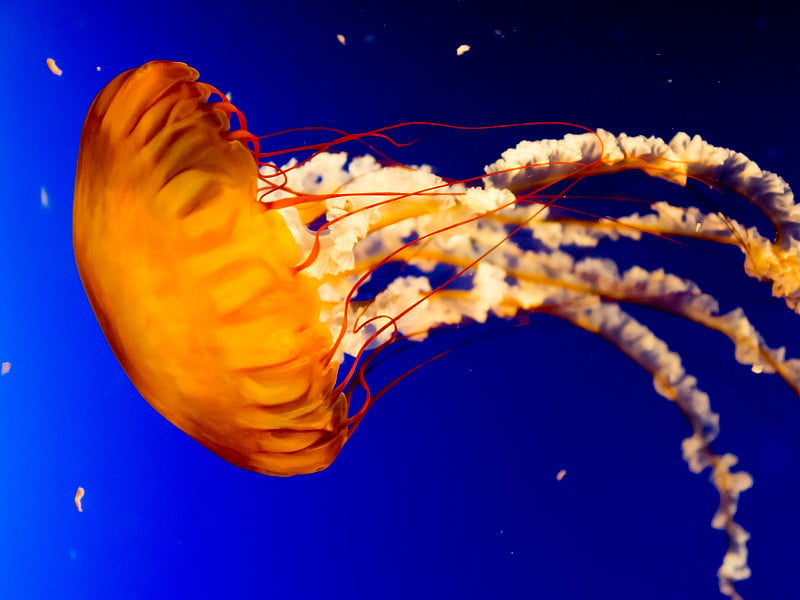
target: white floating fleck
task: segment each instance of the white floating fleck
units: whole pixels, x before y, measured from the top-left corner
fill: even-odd
[[[82,512],[82,500],[85,494],[85,491],[83,487],[78,487],[75,494],[74,498],[74,502],[76,507],[79,512]]]
[[[0,364],[0,375],[5,375],[9,373],[11,369],[11,363],[7,361],[6,362],[2,362],[2,364]]]
[[[470,46],[466,44],[462,44],[456,49],[456,53],[459,57],[460,56],[464,54],[469,51],[470,51],[471,47]]]
[[[43,207],[47,208],[49,205],[49,199],[48,195],[44,186],[43,185],[40,189],[40,202]]]
[[[566,469],[562,469],[557,473],[556,478],[559,482],[560,481],[563,479],[567,472]]]
[[[53,58],[47,58],[46,63],[48,68],[54,75],[61,76],[63,72],[57,65]]]
[[[346,45],[346,39],[344,35],[342,34],[337,34],[337,36],[336,37],[339,43],[344,46]]]

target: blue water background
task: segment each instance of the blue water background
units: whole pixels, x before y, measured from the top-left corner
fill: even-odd
[[[689,430],[676,407],[656,394],[647,375],[608,344],[557,320],[538,316],[526,327],[491,326],[450,333],[384,361],[372,376],[375,389],[445,346],[454,351],[400,383],[377,405],[330,470],[310,476],[279,480],[239,470],[216,458],[157,415],[131,386],[102,337],[76,275],[70,240],[72,189],[81,123],[92,98],[115,74],[155,58],[185,61],[234,99],[256,133],[319,124],[357,132],[411,119],[473,125],[549,120],[669,138],[681,129],[742,152],[800,187],[796,13],[761,1],[744,8],[696,3],[690,11],[663,4],[604,7],[599,3],[495,2],[368,3],[316,2],[6,2],[0,7],[2,106],[0,125],[0,361],[11,361],[11,371],[0,378],[0,599],[311,598],[527,598],[706,599],[719,597],[715,573],[725,548],[725,536],[709,527],[717,499],[706,475],[690,474],[678,446]],[[756,485],[742,496],[740,521],[750,532],[752,579],[739,585],[745,598],[795,598],[800,520],[800,402],[776,376],[757,375],[735,362],[729,341],[679,320],[643,311],[639,315],[679,351],[722,416],[722,434],[715,448],[737,454]],[[769,343],[800,357],[798,318],[742,276],[737,252],[697,253],[666,244],[630,245],[616,254],[621,264],[646,263],[690,276],[722,298],[725,310],[744,304]],[[519,139],[566,132],[533,128],[492,134],[432,135],[400,157],[460,178],[473,175]],[[71,500],[78,485],[87,489],[80,514]],[[59,78],[46,69],[45,58],[54,57],[64,74]],[[471,44],[471,52],[456,56],[459,44]]]

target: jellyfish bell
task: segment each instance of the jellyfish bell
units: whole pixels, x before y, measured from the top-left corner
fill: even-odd
[[[329,329],[319,321],[319,298],[311,278],[294,270],[301,257],[282,215],[256,204],[257,166],[249,150],[228,131],[230,104],[206,102],[215,89],[196,81],[197,72],[184,64],[158,61],[116,77],[97,97],[88,112],[80,147],[74,202],[74,250],[80,275],[95,314],[117,358],[140,393],[173,424],[231,463],[275,476],[322,470],[338,453],[345,439],[346,400],[334,391],[336,364],[322,361],[332,343]]]
[[[259,139],[248,132],[244,116],[213,86],[197,81],[197,72],[183,64],[157,61],[118,76],[97,96],[88,113],[81,142],[74,203],[74,252],[84,287],[106,337],[132,382],[153,407],[179,428],[234,465],[272,475],[310,473],[329,466],[377,397],[365,383],[365,368],[381,349],[397,340],[423,341],[436,327],[539,312],[555,316],[606,339],[652,375],[657,392],[677,404],[693,430],[681,448],[692,472],[708,469],[721,501],[712,525],[727,532],[729,545],[719,572],[720,590],[736,598],[735,581],[748,577],[746,532],[734,519],[740,494],[753,483],[748,473],[733,470],[737,457],[711,450],[720,425],[707,396],[667,344],[625,310],[624,305],[642,305],[670,313],[726,336],[733,342],[736,360],[762,373],[777,373],[800,397],[800,360],[786,358],[784,348],[770,348],[740,309],[721,314],[717,301],[696,283],[660,269],[624,269],[593,251],[618,240],[693,239],[740,248],[746,275],[769,283],[791,311],[800,312],[800,211],[786,182],[738,153],[680,133],[670,141],[580,128],[560,139],[521,142],[471,181],[448,181],[424,166],[413,168],[337,151],[342,141],[378,138],[392,142],[391,127],[353,136],[340,131],[334,141],[313,147],[305,159],[278,164],[279,152],[262,152]],[[720,211],[660,202],[647,203],[645,211],[611,219],[585,211],[554,210],[583,179],[634,170],[682,186],[692,179],[741,195],[766,216],[776,231],[774,241]],[[358,411],[349,402],[360,385],[366,395]],[[381,283],[378,276],[386,264],[400,269]]]

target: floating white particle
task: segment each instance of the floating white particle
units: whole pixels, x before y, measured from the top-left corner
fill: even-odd
[[[342,34],[337,34],[337,36],[336,37],[339,43],[344,46],[346,45],[346,39],[344,35]]]
[[[7,361],[1,363],[0,366],[0,375],[5,375],[9,373],[11,369],[11,363]]]
[[[456,53],[459,57],[460,56],[464,54],[469,51],[470,51],[471,47],[470,46],[466,44],[462,44],[456,49]]]
[[[53,58],[47,58],[46,63],[48,68],[53,74],[57,76],[61,76],[63,72],[57,65]]]
[[[46,208],[49,207],[49,199],[48,195],[44,186],[40,186],[40,200],[41,206]]]
[[[78,487],[75,494],[74,498],[74,502],[78,512],[82,512],[82,500],[85,494],[85,491],[83,487]]]

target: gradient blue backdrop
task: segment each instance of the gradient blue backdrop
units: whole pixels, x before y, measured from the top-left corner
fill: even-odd
[[[70,228],[73,175],[83,115],[96,92],[119,72],[156,58],[186,61],[235,99],[255,133],[316,124],[360,131],[409,119],[473,125],[560,119],[615,131],[670,136],[681,129],[742,152],[800,186],[796,15],[760,2],[748,8],[643,6],[495,1],[491,2],[130,2],[4,2],[0,8],[0,113],[0,290],[0,360],[13,363],[0,385],[0,599],[309,598],[640,598],[684,600],[718,598],[715,572],[724,551],[724,535],[708,527],[717,502],[706,475],[691,475],[680,456],[679,442],[689,431],[676,407],[655,394],[648,376],[600,340],[551,319],[537,318],[527,327],[500,327],[438,337],[426,351],[401,353],[372,374],[376,388],[445,345],[454,352],[401,383],[378,404],[330,470],[311,476],[279,480],[241,471],[221,461],[164,421],[138,396],[107,347],[82,291],[72,257]],[[735,452],[757,483],[742,498],[740,521],[751,533],[753,578],[739,587],[747,599],[794,598],[800,524],[797,508],[800,467],[800,402],[776,377],[754,375],[733,360],[731,344],[693,326],[642,312],[679,352],[723,416],[718,450]],[[709,289],[726,297],[725,309],[745,303],[771,345],[788,344],[792,356],[800,355],[798,320],[758,286],[743,285],[736,253],[701,260],[665,245],[647,260],[691,275],[696,265]],[[432,136],[406,156],[455,176],[473,175],[519,137],[549,132],[528,131],[466,137]],[[71,502],[78,484],[87,489],[82,515]],[[57,78],[45,68],[45,58],[54,57],[65,73]],[[455,47],[470,43],[472,51],[457,58]],[[43,186],[50,206],[39,203]]]

